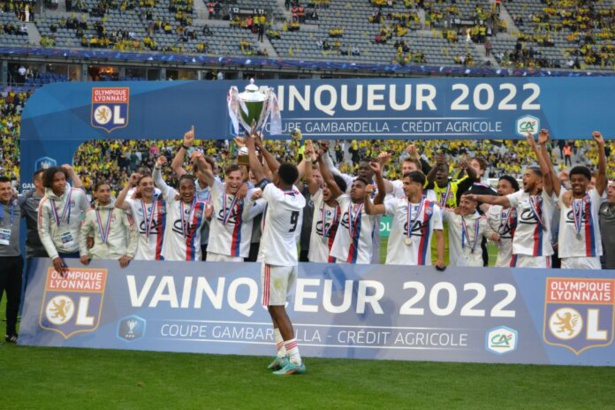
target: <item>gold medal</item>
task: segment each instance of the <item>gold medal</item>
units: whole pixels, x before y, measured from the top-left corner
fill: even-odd
[[[405,244],[407,245],[411,245],[412,243],[412,238],[410,237],[406,237],[405,240]]]

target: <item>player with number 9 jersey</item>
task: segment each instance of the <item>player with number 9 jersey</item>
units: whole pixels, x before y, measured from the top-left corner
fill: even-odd
[[[303,209],[306,203],[305,199],[294,185],[291,190],[282,190],[265,178],[259,185],[263,192],[262,198],[268,203],[263,219],[261,243],[258,260],[274,266],[296,266],[298,261],[297,246],[297,239],[301,230]]]

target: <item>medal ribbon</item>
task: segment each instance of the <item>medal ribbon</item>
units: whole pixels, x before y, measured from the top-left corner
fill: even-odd
[[[586,203],[589,203],[589,198],[587,195],[581,199],[573,199],[573,219],[575,228],[577,235],[581,235],[581,231],[583,226],[583,209]]]
[[[414,222],[418,220],[420,214],[421,215],[425,202],[425,198],[422,198],[418,209],[415,215],[415,219],[413,221],[412,216],[412,211],[411,213],[412,205],[409,201],[408,203],[407,212],[407,227],[406,234],[407,238],[411,238],[412,234],[412,229]]]
[[[448,198],[450,194],[451,188],[451,184],[449,183],[448,182],[447,187],[446,193],[443,197],[440,193],[439,203],[442,209],[444,209],[448,200]]]
[[[100,215],[100,212],[97,208],[96,213],[97,223],[99,232],[103,243],[107,243],[107,241],[110,231],[112,216],[112,210],[108,212],[108,216],[107,221],[104,228],[103,229],[102,219]]]
[[[234,209],[236,205],[237,199],[237,195],[234,196],[227,213],[227,206],[226,208],[227,200],[227,193],[223,194],[223,225],[226,226]]]
[[[148,218],[147,212],[147,208],[145,203],[143,199],[141,199],[141,205],[144,217],[145,225],[145,233],[148,239],[151,231],[151,224],[153,220],[153,216],[154,216],[157,204],[157,201],[152,201],[152,206],[151,213]]]
[[[501,223],[500,226],[510,226],[512,229],[513,224],[512,223],[513,210],[516,210],[512,207],[511,207],[506,211],[502,211],[501,220],[502,221],[504,221],[504,224]]]
[[[196,198],[194,198],[192,203],[190,206],[187,219],[186,221],[185,216],[184,208],[184,204],[183,200],[180,204],[180,214],[182,223],[182,227],[184,239],[187,239],[189,232],[189,227],[190,221],[196,202]]]
[[[538,198],[538,195],[534,196],[530,196],[529,200],[530,206],[532,210],[538,221],[544,229],[546,228],[544,222],[544,218],[543,220],[541,209],[542,201],[542,197]]]
[[[322,213],[323,233],[323,238],[328,238],[331,230],[335,225],[338,220],[339,212],[339,205],[336,205],[334,210],[333,213],[333,218],[330,225],[329,229],[326,229],[326,204],[323,203]]]
[[[471,253],[473,253],[476,247],[478,241],[479,231],[479,219],[476,217],[474,227],[475,235],[474,242],[472,243],[468,234],[466,222],[464,217],[462,215],[461,219],[462,231],[462,250],[465,246],[465,238],[467,238],[467,241],[471,249]]]
[[[349,230],[351,237],[355,238],[354,237],[357,232],[358,225],[359,219],[364,205],[362,202],[356,209],[354,204],[350,204],[348,212],[349,214]]]
[[[70,207],[72,191],[69,187],[69,191],[66,199],[64,208],[61,217],[58,215],[58,211],[55,204],[55,200],[52,200],[51,203],[52,213],[58,227],[62,224],[67,216],[67,223],[70,224],[70,217],[71,211]]]

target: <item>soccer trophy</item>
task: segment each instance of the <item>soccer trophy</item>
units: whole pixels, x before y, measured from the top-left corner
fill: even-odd
[[[271,121],[270,134],[275,135],[281,135],[281,116],[278,101],[273,89],[268,87],[264,91],[260,91],[259,87],[254,84],[254,79],[250,79],[250,84],[246,87],[244,92],[239,93],[237,87],[233,86],[230,89],[227,96],[229,114],[234,128],[235,134],[239,135],[240,130],[239,125],[241,125],[246,132],[255,133],[266,125],[268,119],[271,115]]]

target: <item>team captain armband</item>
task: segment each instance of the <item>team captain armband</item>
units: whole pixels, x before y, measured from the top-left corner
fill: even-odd
[[[265,186],[272,182],[272,181],[267,178],[263,178],[257,185],[261,190],[264,190]]]

